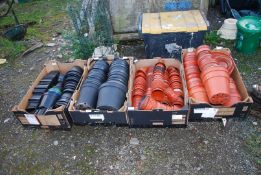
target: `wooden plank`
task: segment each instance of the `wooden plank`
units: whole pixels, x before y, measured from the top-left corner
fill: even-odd
[[[205,30],[207,30],[207,25],[203,17],[202,16],[202,15],[199,10],[193,10],[191,11],[193,15],[195,20],[196,20],[198,26],[198,30],[200,31]]]
[[[144,13],[142,16],[142,33],[150,33],[151,32],[150,29],[151,29],[150,24],[150,13]]]
[[[162,12],[160,13],[161,25],[162,31],[163,33],[176,32],[185,32],[187,28],[186,24],[184,20],[184,18],[181,11],[176,11],[174,12]]]
[[[137,33],[126,33],[122,34],[117,34],[113,35],[113,37],[115,40],[122,41],[135,40],[140,39],[139,34]]]
[[[153,34],[158,34],[162,33],[161,23],[160,21],[160,17],[159,13],[151,13],[150,16],[150,33]]]
[[[191,11],[185,11],[181,12],[183,13],[184,20],[186,21],[186,31],[189,32],[197,32],[198,30],[198,26],[197,22],[194,17]]]

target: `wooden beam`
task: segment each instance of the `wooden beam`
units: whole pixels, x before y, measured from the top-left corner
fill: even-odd
[[[117,34],[113,35],[113,38],[116,40],[122,41],[135,40],[140,39],[139,34],[137,33],[125,33],[121,34]]]

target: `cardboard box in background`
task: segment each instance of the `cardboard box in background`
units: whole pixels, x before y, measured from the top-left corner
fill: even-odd
[[[132,79],[130,89],[131,87],[128,99],[128,115],[130,127],[153,127],[157,126],[166,127],[184,127],[187,125],[188,119],[188,109],[189,111],[188,102],[188,96],[186,84],[184,77],[184,73],[182,64],[177,60],[175,59],[163,59],[167,67],[169,66],[173,66],[177,67],[180,71],[180,74],[182,79],[184,95],[184,106],[182,109],[175,111],[151,110],[153,111],[141,110],[135,110],[134,107],[131,107],[132,101],[132,91],[134,78],[136,70],[143,67],[153,66],[162,58],[156,57],[158,58],[150,59],[144,59],[135,61],[133,67],[131,74]]]
[[[72,97],[72,100],[69,107],[69,111],[72,118],[74,124],[83,125],[88,125],[86,124],[93,125],[99,124],[112,125],[119,125],[119,126],[123,125],[128,125],[128,120],[126,112],[127,110],[127,99],[128,95],[130,92],[130,82],[132,78],[131,76],[131,72],[133,64],[133,58],[131,57],[126,57],[122,58],[124,59],[129,63],[130,69],[129,67],[130,75],[128,87],[128,91],[126,94],[126,100],[123,106],[122,107],[119,111],[102,111],[98,109],[93,109],[82,111],[84,110],[78,110],[74,107],[80,94],[80,89],[83,82],[87,77],[88,75],[88,71],[85,71],[80,85],[75,92]],[[88,70],[91,70],[92,67],[95,62],[96,61],[100,59],[98,58],[90,58],[88,61]],[[110,63],[115,59],[112,57],[108,57],[106,58],[101,58],[103,59]]]
[[[219,106],[215,106],[207,103],[198,102],[196,99],[190,98],[189,99],[190,112],[189,113],[189,121],[193,122],[196,121],[212,121],[215,119],[229,118],[240,117],[245,117],[249,114],[251,106],[253,102],[252,98],[248,95],[248,93],[241,76],[235,64],[235,68],[233,71],[231,75],[235,82],[239,92],[242,98],[242,102],[235,104],[230,107]],[[224,51],[231,51],[227,48],[217,48],[217,50]],[[183,54],[189,51],[186,49],[184,49],[182,55],[182,63],[183,61]],[[189,50],[193,50],[192,48]]]
[[[27,127],[40,128],[61,129],[70,129],[71,127],[72,121],[69,113],[67,108],[68,108],[69,103],[67,106],[62,106],[58,108],[48,110],[45,115],[37,115],[28,113],[26,110],[27,105],[30,98],[31,97],[35,87],[38,85],[42,78],[52,71],[58,71],[63,74],[64,74],[70,70],[73,66],[79,66],[86,70],[86,66],[87,62],[86,60],[77,60],[71,63],[61,63],[53,60],[48,62],[44,65],[44,67],[31,86],[24,97],[22,98],[21,102],[13,107],[12,111],[17,119],[20,121],[23,126]]]

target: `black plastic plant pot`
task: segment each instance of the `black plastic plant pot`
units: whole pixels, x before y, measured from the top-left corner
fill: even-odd
[[[89,84],[87,85],[86,85],[81,88],[79,98],[76,105],[76,108],[82,110],[91,109],[95,109],[96,107],[98,95],[99,89],[95,86],[91,86],[93,85]]]
[[[37,114],[42,115],[46,112],[46,110],[52,107],[60,97],[60,95],[56,93],[50,92],[48,92],[50,91],[46,92],[43,96],[41,101],[39,105],[39,111],[38,109]]]
[[[98,62],[97,60],[93,66],[93,69],[99,69],[104,71],[105,73],[108,72],[109,68],[109,65],[106,61],[102,60],[98,60]]]
[[[108,81],[114,80],[112,81],[118,81],[122,83],[126,86],[128,85],[128,78],[124,77],[121,76],[123,75],[111,75],[108,79]]]
[[[69,102],[72,95],[71,93],[63,93],[60,99],[56,102],[55,106],[56,108],[63,105],[67,105]]]
[[[116,111],[120,109],[123,105],[126,97],[126,89],[123,84],[117,83],[113,82],[107,82],[103,84],[100,88],[98,97],[97,108],[101,110],[105,110]]]
[[[86,79],[83,83],[82,87],[86,85],[92,84],[92,86],[95,86],[98,90],[100,86],[103,82],[102,82],[98,80],[89,78],[90,79]]]
[[[78,66],[74,66],[69,72],[78,72],[76,73],[82,74],[83,73],[83,69],[82,68]]]

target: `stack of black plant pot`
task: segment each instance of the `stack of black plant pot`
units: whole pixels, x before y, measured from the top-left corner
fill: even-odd
[[[80,95],[77,103],[75,108],[82,110],[91,109],[95,109],[115,111],[120,109],[123,105],[126,98],[126,94],[128,90],[129,70],[129,64],[125,60],[121,59],[116,59],[109,65],[106,61],[102,60],[98,60],[90,71],[87,78],[83,83],[80,91]]]

